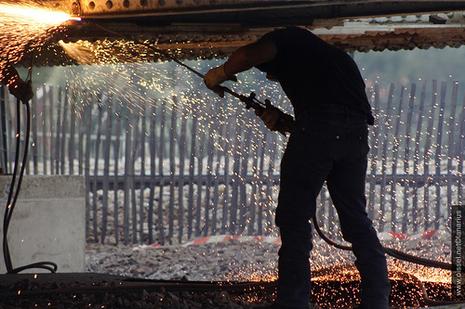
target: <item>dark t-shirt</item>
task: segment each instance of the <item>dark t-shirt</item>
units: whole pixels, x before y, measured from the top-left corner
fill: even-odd
[[[275,30],[264,35],[260,40],[272,40],[277,48],[277,55],[272,61],[256,66],[260,70],[271,74],[277,78],[293,106],[296,117],[303,112],[318,109],[319,106],[327,104],[346,105],[352,111],[366,114],[368,124],[374,123],[370,105],[365,92],[365,84],[356,64],[352,58],[345,52],[327,43],[309,31],[301,28],[291,27],[283,29]]]

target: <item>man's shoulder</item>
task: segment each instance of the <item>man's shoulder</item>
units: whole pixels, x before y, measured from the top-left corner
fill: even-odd
[[[275,36],[284,36],[282,37],[289,36],[298,36],[311,37],[318,37],[309,30],[305,28],[293,26],[288,26],[290,27],[278,28],[273,30],[265,34],[266,37],[266,35]]]
[[[297,27],[293,26],[291,27],[279,28],[265,34],[261,39],[267,39],[271,40],[279,47],[299,46],[303,46],[307,45],[312,47],[313,49],[317,48],[323,48],[328,45],[328,44],[316,35],[309,30],[305,28]]]

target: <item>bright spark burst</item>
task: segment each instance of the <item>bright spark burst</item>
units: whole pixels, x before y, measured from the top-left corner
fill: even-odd
[[[72,17],[68,14],[64,12],[41,7],[36,7],[30,4],[18,4],[0,3],[0,15],[9,17],[10,16],[15,18],[17,22],[23,23],[27,23],[39,27],[43,25],[48,27],[61,24],[69,20],[80,20],[80,18]]]
[[[0,25],[2,32],[0,35],[0,48],[3,52],[0,56],[0,77],[2,77],[3,71],[6,65],[12,65],[16,64],[24,59],[25,53],[40,53],[40,50],[46,40],[51,37],[54,33],[62,30],[58,27],[68,20],[77,20],[64,12],[45,8],[33,3],[20,1],[15,3],[0,2]]]

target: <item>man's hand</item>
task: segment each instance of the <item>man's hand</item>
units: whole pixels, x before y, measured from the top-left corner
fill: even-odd
[[[221,97],[223,98],[224,96],[224,91],[222,87],[220,85],[225,81],[229,80],[233,81],[237,81],[237,80],[236,76],[228,76],[225,71],[224,68],[224,64],[220,66],[212,69],[207,72],[204,77],[204,82],[207,87],[212,90],[216,93]]]
[[[256,110],[256,113],[262,120],[265,124],[268,129],[272,131],[276,131],[277,129],[277,125],[280,118],[282,112],[277,108],[273,106],[267,106],[263,111],[261,115]]]
[[[282,133],[291,132],[294,124],[294,120],[292,116],[282,112],[279,108],[275,107],[269,103],[266,107],[262,112],[256,110],[255,112],[263,121],[268,129],[272,131],[278,131]]]
[[[22,79],[18,78],[8,84],[8,88],[11,94],[17,98],[18,99],[24,102],[29,101],[33,96],[33,92],[31,82],[24,82]]]

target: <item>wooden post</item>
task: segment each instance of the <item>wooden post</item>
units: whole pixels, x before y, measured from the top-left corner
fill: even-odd
[[[118,178],[119,174],[119,156],[120,144],[122,125],[122,114],[124,110],[120,105],[117,115],[115,111],[116,118],[115,131],[116,138],[114,148],[114,178],[113,182],[114,198],[114,222],[115,240],[115,244],[118,245],[119,243],[119,200],[118,196],[119,188]]]
[[[447,87],[447,83],[442,81],[441,85],[440,102],[439,116],[437,132],[436,140],[435,159],[435,174],[439,177],[441,174],[441,169],[442,153],[441,148],[444,123],[444,119],[446,99]],[[439,225],[441,202],[441,184],[439,178],[436,188],[436,200],[434,228],[437,230],[439,229]]]
[[[410,145],[412,132],[411,131],[413,125],[412,123],[415,105],[416,84],[412,83],[410,92],[408,109],[407,114],[407,118],[405,127],[404,158],[404,164],[403,168],[404,172],[403,193],[403,203],[402,226],[402,233],[407,233],[407,228],[409,221],[410,216],[408,207],[409,205],[408,200],[409,190],[411,185],[408,179],[409,170],[410,164]],[[392,222],[392,230],[395,231],[397,226],[397,217],[391,218]]]
[[[153,228],[154,224],[153,220],[154,216],[154,209],[155,189],[154,178],[156,174],[156,167],[155,163],[156,155],[156,138],[155,129],[156,121],[155,121],[157,113],[154,105],[152,105],[150,111],[149,145],[150,149],[150,174],[151,176],[149,201],[148,212],[147,217],[148,215],[148,233],[149,243],[154,243],[154,237]]]
[[[397,199],[396,195],[397,191],[397,167],[399,154],[400,142],[401,144],[400,133],[401,120],[403,113],[403,107],[404,91],[405,89],[402,85],[399,100],[399,105],[395,122],[394,131],[394,143],[392,151],[392,162],[391,166],[392,170],[391,195],[391,219],[396,218],[397,212]],[[382,217],[380,221],[380,231],[384,231],[385,220],[384,215],[384,209],[381,209]],[[396,226],[392,224],[391,229],[395,232]]]
[[[228,218],[229,220],[228,214],[231,210],[231,201],[229,195],[231,177],[230,176],[230,156],[231,146],[229,141],[227,141],[224,146],[224,181],[225,185],[224,192],[222,210],[221,234],[225,234],[228,229],[230,230],[230,225],[228,228]],[[230,132],[232,124],[232,122],[230,119],[226,119],[224,126],[224,132],[225,132],[224,136]]]
[[[186,143],[187,125],[187,121],[186,116],[181,110],[180,114],[181,120],[181,127],[179,143],[179,165],[178,188],[178,239],[178,243],[182,242],[184,234],[184,215],[185,217],[184,208],[184,175],[186,151]],[[175,105],[177,105],[177,98],[174,98],[175,102]]]
[[[193,115],[191,133],[192,137],[190,147],[189,170],[189,176],[188,209],[188,225],[187,238],[191,239],[193,231],[194,209],[194,193],[195,169],[196,147],[196,139],[198,132],[197,128],[198,126],[197,112],[194,110]]]
[[[169,166],[170,172],[169,176],[170,180],[170,196],[168,214],[168,235],[169,243],[172,244],[174,233],[174,214],[175,176],[176,171],[175,156],[175,151],[177,135],[177,112],[174,107],[171,111],[171,116],[169,140]]]
[[[70,93],[71,97],[70,108],[70,136],[68,142],[68,155],[69,173],[70,175],[74,175],[74,171],[75,151],[75,146],[76,114],[76,104],[75,106],[76,98],[76,94],[74,93]]]
[[[85,121],[86,126],[86,131],[85,154],[85,165],[84,172],[86,184],[86,199],[85,197],[86,205],[86,240],[88,240],[90,236],[90,228],[89,224],[90,220],[90,210],[91,212],[90,195],[91,190],[90,181],[90,151],[91,145],[92,123],[92,111],[93,105],[88,105],[86,108],[87,117],[85,117],[87,121]]]
[[[107,231],[108,219],[108,204],[109,186],[110,152],[111,142],[112,124],[113,118],[112,103],[113,102],[109,101],[107,112],[107,118],[105,130],[105,141],[103,149],[104,162],[103,179],[103,191],[102,210],[102,214],[101,237],[100,241],[102,244],[106,242],[105,241]]]
[[[220,202],[219,191],[220,184],[218,180],[220,176],[220,170],[222,157],[229,155],[223,151],[226,146],[227,142],[224,142],[224,137],[228,134],[227,129],[227,119],[225,116],[221,116],[216,126],[217,132],[220,132],[220,135],[218,139],[218,143],[219,145],[215,150],[214,156],[216,157],[216,162],[214,179],[213,183],[214,187],[213,200],[212,227],[211,234],[213,235],[217,234],[218,218],[218,210]],[[223,216],[226,210],[223,206],[222,210]],[[226,115],[223,113],[218,113],[218,115]],[[223,150],[218,149],[219,148]]]
[[[255,227],[257,216],[257,202],[259,201],[258,194],[258,190],[259,184],[261,180],[259,177],[259,158],[263,152],[263,144],[256,141],[256,148],[251,151],[253,151],[252,172],[253,179],[252,182],[251,194],[249,210],[250,215],[248,227],[248,235],[254,235],[256,232]]]
[[[465,202],[463,197],[464,191],[463,184],[464,186],[464,159],[463,154],[465,150],[465,97],[460,110],[459,123],[460,124],[459,131],[459,140],[457,143],[455,151],[457,158],[458,163],[457,167],[459,179],[458,186],[458,204],[464,204]]]
[[[424,168],[423,166],[425,180],[424,195],[424,230],[428,229],[430,224],[429,193],[430,178],[429,175],[429,167],[431,155],[430,153],[431,149],[431,142],[433,133],[433,123],[435,115],[435,111],[437,106],[437,81],[433,79],[432,84],[432,97],[431,108],[428,121],[427,136],[425,144],[424,155]]]
[[[420,149],[422,133],[423,120],[425,117],[425,107],[426,85],[426,80],[422,87],[418,114],[419,116],[417,122],[416,132],[415,139],[414,162],[414,171],[413,173],[416,183],[420,182],[419,175],[420,153]],[[418,196],[419,186],[417,183],[413,194],[412,209],[412,215],[413,231],[414,233],[418,232]]]
[[[383,123],[385,127],[384,130],[384,139],[381,158],[382,159],[381,166],[381,176],[382,176],[380,188],[380,211],[384,213],[385,209],[387,181],[386,176],[388,153],[389,140],[391,137],[391,130],[393,121],[392,108],[394,92],[395,85],[391,82],[388,93],[388,97],[386,111],[386,118]],[[370,218],[373,218],[373,212]]]
[[[160,244],[164,245],[165,239],[164,225],[163,202],[163,190],[165,181],[163,167],[164,166],[163,161],[165,149],[165,130],[166,108],[162,105],[160,108],[160,126],[159,149],[159,164],[158,164],[160,179],[160,187],[158,203],[159,203],[158,208],[158,214],[157,212],[158,217],[159,239]]]
[[[241,180],[240,192],[239,225],[239,233],[242,234],[246,227],[246,223],[249,216],[250,218],[250,206],[247,202],[248,198],[247,191],[247,187],[248,185],[246,180],[248,176],[248,168],[250,152],[250,145],[253,143],[252,138],[252,128],[253,127],[249,126],[243,129],[244,133],[244,142],[241,151],[242,156],[241,161],[241,166],[240,173],[242,181]],[[249,113],[247,113],[245,117],[245,121],[252,121]]]
[[[125,115],[125,152],[125,156],[124,179],[124,205],[123,203],[124,213],[123,219],[124,225],[124,244],[128,246],[130,235],[129,231],[130,215],[130,193],[131,195],[130,186],[130,174],[132,171],[131,166],[133,157],[131,157],[132,151],[132,134],[131,113],[127,107],[124,109]],[[122,102],[125,104],[127,102]]]
[[[277,133],[269,131],[270,138],[267,140],[271,142],[268,145],[269,154],[270,158],[268,168],[268,173],[266,183],[266,196],[268,200],[267,203],[267,213],[266,211],[267,228],[265,232],[267,234],[271,234],[273,227],[274,218],[271,205],[274,203],[272,199],[272,194],[274,171],[274,165],[276,160],[277,148]]]
[[[61,138],[60,139],[61,127],[61,108],[63,101],[63,94],[62,89],[61,87],[57,87],[57,112],[56,125],[55,140],[52,146],[55,147],[55,159],[54,163],[55,167],[55,174],[60,174],[60,167],[59,169],[60,160]]]
[[[131,175],[130,179],[131,195],[131,209],[132,239],[132,243],[134,244],[138,243],[138,227],[137,225],[138,221],[137,208],[136,187],[136,183],[135,162],[136,162],[140,145],[139,136],[139,128],[140,118],[138,114],[135,114],[133,118],[133,136],[132,138],[133,140],[131,160]]]
[[[241,149],[242,145],[241,146],[242,132],[237,123],[238,116],[236,113],[235,121],[236,125],[234,126],[233,137],[234,142],[233,167],[233,171],[231,188],[232,192],[230,214],[230,233],[234,235],[237,233],[237,220],[239,185],[240,177],[239,179],[240,167],[240,157],[239,150]]]
[[[201,221],[202,199],[203,183],[202,179],[203,173],[203,162],[205,146],[205,140],[206,136],[205,127],[205,119],[202,124],[203,128],[198,133],[199,139],[198,152],[197,161],[198,159],[197,179],[196,184],[197,182],[197,193],[196,210],[195,217],[196,215],[195,236],[198,237],[201,235],[203,227],[202,228]]]
[[[377,198],[376,191],[376,178],[378,162],[380,131],[383,128],[379,120],[378,120],[373,127],[373,132],[370,139],[370,148],[371,150],[368,156],[370,164],[370,173],[368,177],[369,183],[368,213],[371,218],[374,213],[374,208],[376,203],[375,199]],[[374,90],[374,100],[373,105],[375,114],[379,117],[380,113],[379,85],[375,83]],[[383,217],[384,217],[384,209],[379,209]],[[329,219],[333,222],[333,218]],[[334,217],[334,209],[333,211],[333,215]]]
[[[66,145],[66,141],[68,122],[68,117],[67,119],[69,107],[68,104],[69,104],[68,97],[68,93],[64,88],[63,93],[63,117],[61,123],[61,140],[60,145],[61,143],[60,156],[60,174],[63,175],[65,174],[65,161],[66,157],[65,153]],[[68,159],[69,161],[69,156]]]
[[[38,100],[36,96],[35,95],[32,99],[31,109],[32,117],[31,121],[32,141],[31,145],[33,164],[33,174],[36,175],[38,174],[38,144],[39,146],[38,139],[38,135],[37,116],[38,118],[37,108]]]
[[[147,127],[146,123],[147,119],[147,107],[143,112],[141,116],[141,131],[139,135],[140,137],[140,152],[141,162],[140,173],[141,179],[139,183],[140,192],[139,209],[140,210],[139,221],[140,237],[139,242],[143,244],[144,238],[144,224],[146,215],[145,206],[145,196],[144,192],[146,187],[145,178],[146,173],[145,170],[145,151],[146,135]]]
[[[78,138],[78,171],[79,175],[83,175],[83,163],[85,160],[84,155],[83,144],[83,140],[82,138]],[[85,118],[85,114],[83,111],[83,115],[79,122],[79,136],[83,136],[85,131],[86,131]],[[89,103],[87,101],[87,95],[85,91],[83,94],[83,100],[85,100],[85,104]],[[88,105],[85,105],[83,109],[86,110],[87,106]]]
[[[456,113],[458,98],[458,82],[453,81],[452,94],[450,106],[448,109],[450,110],[449,119],[446,121],[447,125],[447,131],[448,137],[447,148],[448,152],[447,159],[447,205],[452,205],[452,188],[453,178],[452,180],[453,163],[455,146],[455,140],[460,138],[459,136],[455,137],[455,132],[458,131],[456,120]],[[446,215],[447,219],[450,215],[450,212]],[[448,206],[447,210],[451,209]]]
[[[98,182],[99,156],[100,152],[101,132],[103,113],[102,107],[99,105],[97,106],[98,110],[97,133],[95,145],[94,173],[93,176],[94,181],[93,200],[93,226],[94,238],[95,242],[98,242],[98,209],[97,205],[98,201],[97,197],[98,193],[98,185],[97,187]]]
[[[264,166],[267,143],[268,134],[265,132],[263,136],[261,151],[260,156],[259,167],[258,172],[259,170],[259,178],[258,197],[259,201],[258,205],[257,222],[257,235],[264,235],[264,226],[263,219],[264,215],[263,212],[266,205],[264,201],[263,195],[264,195],[263,187],[266,177],[264,173]]]
[[[206,130],[206,134],[208,141],[206,142],[207,150],[207,162],[206,171],[207,175],[206,180],[205,205],[205,212],[204,216],[205,226],[203,232],[204,236],[208,236],[210,229],[210,220],[211,198],[211,189],[213,178],[213,161],[214,151],[213,147],[214,137],[214,129],[211,124],[207,126]],[[216,106],[214,104],[207,115],[216,115]]]
[[[55,171],[55,153],[54,149],[55,145],[54,136],[54,103],[54,90],[50,85],[48,93],[49,103],[49,111],[48,109],[49,115],[49,130],[50,128],[48,143],[49,148],[50,168],[50,175],[53,175]]]

